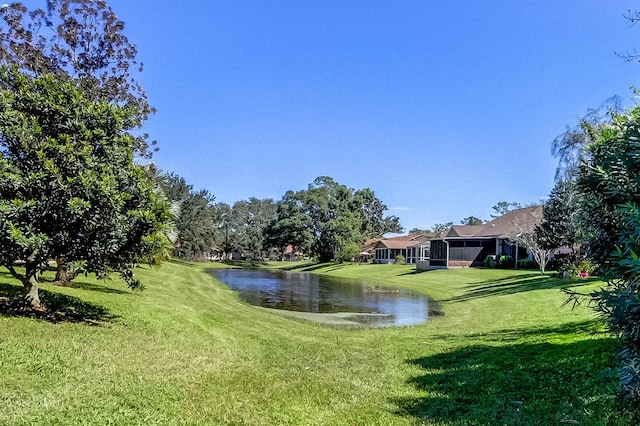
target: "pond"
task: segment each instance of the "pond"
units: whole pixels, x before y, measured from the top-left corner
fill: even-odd
[[[382,287],[373,283],[323,276],[300,272],[235,269],[211,269],[214,277],[239,293],[240,299],[251,305],[264,308],[280,310],[283,314],[330,324],[375,327],[411,325],[425,322],[433,316],[442,315],[439,306],[424,294],[408,290]]]

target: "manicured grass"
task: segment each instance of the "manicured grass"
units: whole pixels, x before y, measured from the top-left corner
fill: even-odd
[[[47,320],[0,314],[0,425],[132,424],[353,425],[579,424],[592,425],[616,423],[613,399],[606,397],[610,383],[598,373],[610,365],[616,342],[604,333],[588,307],[560,308],[566,297],[559,289],[569,284],[588,291],[600,283],[589,280],[567,282],[529,271],[466,269],[417,273],[408,265],[294,265],[298,268],[341,277],[365,278],[373,283],[405,287],[424,292],[441,301],[445,316],[415,327],[354,330],[334,328],[287,317],[244,305],[235,294],[208,275],[205,269],[221,265],[172,262],[161,267],[137,271],[147,290],[132,293],[119,281],[99,282],[88,278],[78,277],[78,289],[43,285],[43,300],[58,311]],[[0,297],[18,289],[8,274],[0,273]]]

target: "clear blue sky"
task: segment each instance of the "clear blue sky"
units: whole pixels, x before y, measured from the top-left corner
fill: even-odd
[[[280,199],[286,191],[303,189],[318,176],[327,175],[352,188],[370,187],[407,229],[422,228],[472,215],[487,219],[498,201],[537,202],[551,191],[556,161],[550,154],[551,141],[579,116],[617,93],[630,106],[635,101],[630,86],[640,84],[640,64],[625,62],[613,53],[640,50],[640,26],[631,27],[621,15],[640,4],[630,1],[538,0],[534,1],[362,0],[204,0],[198,1],[114,0],[109,3],[126,24],[126,34],[137,44],[145,69],[140,78],[157,113],[144,126],[161,148],[153,159],[161,169],[178,173],[197,189],[209,189],[218,201],[230,203],[251,197]]]

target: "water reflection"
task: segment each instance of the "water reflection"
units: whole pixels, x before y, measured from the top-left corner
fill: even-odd
[[[297,272],[235,269],[215,269],[210,272],[219,280],[232,289],[238,291],[241,299],[251,305],[288,311],[313,313],[328,315],[300,316],[325,322],[345,324],[350,323],[371,326],[410,325],[425,322],[431,316],[439,314],[439,307],[425,295],[417,292],[380,287],[366,282],[342,279]]]

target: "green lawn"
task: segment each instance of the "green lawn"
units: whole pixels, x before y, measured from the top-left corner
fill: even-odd
[[[172,262],[157,268],[137,271],[147,290],[132,293],[119,281],[100,282],[84,277],[77,278],[79,288],[61,288],[43,284],[43,300],[56,310],[45,319],[0,314],[0,425],[138,424],[337,425],[492,425],[571,424],[594,425],[615,423],[614,401],[607,395],[610,383],[598,373],[611,365],[616,342],[603,332],[588,307],[560,308],[566,297],[559,289],[568,283],[588,291],[600,283],[587,280],[569,282],[527,271],[468,269],[417,272],[408,265],[296,265],[301,269],[343,277],[365,278],[380,284],[406,287],[424,292],[441,301],[446,316],[412,327],[352,330],[328,327],[253,308],[238,301],[237,296],[205,272],[215,265]],[[18,289],[8,273],[0,273],[0,296],[8,296]]]

